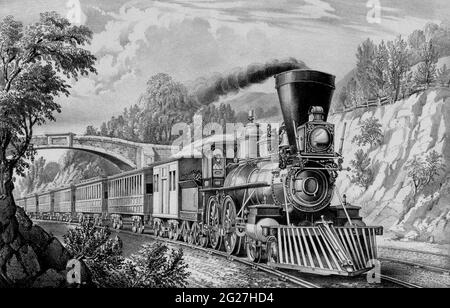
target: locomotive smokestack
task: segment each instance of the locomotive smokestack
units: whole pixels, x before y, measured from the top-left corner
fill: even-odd
[[[231,73],[224,75],[219,74],[209,78],[203,78],[196,80],[196,84],[192,92],[194,96],[200,104],[207,105],[216,101],[222,96],[232,93],[236,93],[240,90],[255,84],[261,83],[275,75],[287,71],[295,69],[303,69],[307,68],[304,63],[293,58],[290,58],[286,60],[275,60],[262,64],[254,64],[250,65],[246,68],[240,68]]]
[[[297,148],[295,136],[297,127],[307,122],[308,120],[310,108],[316,106],[323,108],[324,121],[326,121],[330,106],[332,97],[335,87],[335,76],[322,72],[310,70],[292,70],[275,75],[276,81],[276,86],[289,141],[290,145]]]

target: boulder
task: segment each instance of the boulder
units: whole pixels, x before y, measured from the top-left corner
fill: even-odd
[[[46,248],[42,256],[44,261],[47,268],[53,268],[59,271],[66,269],[66,266],[71,257],[66,248],[62,245],[58,239],[53,238],[50,243]]]
[[[51,236],[44,230],[41,227],[34,225],[28,230],[22,229],[20,233],[28,244],[29,242],[35,252],[39,255],[43,253],[51,239]]]
[[[37,275],[40,272],[41,268],[36,254],[30,245],[25,245],[19,250],[21,261],[22,259],[22,264],[24,267],[29,276],[33,277]]]
[[[16,220],[17,219],[11,219],[7,224],[3,223],[4,227],[4,229],[1,237],[2,237],[3,242],[7,244],[13,242],[15,238],[18,231],[18,224]]]
[[[0,288],[8,288],[10,286],[9,282],[5,279],[6,278],[2,276],[0,272]]]
[[[9,259],[13,253],[14,252],[12,248],[8,245],[4,245],[3,248],[0,249],[0,269],[3,268],[3,267]]]
[[[64,272],[60,273],[53,269],[48,269],[47,271],[38,277],[37,278],[32,285],[33,288],[56,288],[64,286],[66,279]]]
[[[10,247],[16,251],[17,251],[24,245],[24,241],[21,235],[19,234],[15,239],[10,245]]]
[[[4,199],[0,199],[0,222],[3,226],[8,225],[14,216],[16,208],[16,207],[9,196]]]
[[[32,227],[33,224],[31,220],[26,214],[23,208],[19,207],[17,207],[16,214],[16,218],[18,222],[19,226],[19,230],[20,232],[25,231],[29,231]]]
[[[16,283],[27,278],[27,274],[23,266],[18,259],[16,254],[14,254],[8,261],[6,264],[6,274],[9,279],[14,283]]]

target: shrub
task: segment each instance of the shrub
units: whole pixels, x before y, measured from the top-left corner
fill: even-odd
[[[433,150],[427,154],[424,158],[415,158],[408,161],[406,165],[407,175],[411,180],[414,186],[414,195],[415,195],[424,188],[428,185],[434,183],[441,170],[444,170],[445,165],[442,161],[442,155],[438,154],[437,151]]]
[[[92,282],[98,287],[116,287],[120,288],[131,287],[142,288],[147,287],[151,287],[155,288],[160,287],[181,287],[186,285],[186,278],[190,275],[187,271],[187,265],[184,263],[182,250],[171,250],[165,245],[158,243],[150,245],[148,244],[144,245],[137,255],[131,255],[128,259],[122,256],[121,240],[117,235],[114,239],[110,239],[111,233],[108,228],[98,228],[94,226],[93,222],[88,221],[73,229],[69,230],[64,237],[64,241],[68,250],[75,258],[82,259],[88,268],[91,275]]]
[[[103,285],[110,287],[141,288],[165,288],[184,287],[188,276],[187,267],[183,260],[183,252],[181,248],[178,250],[170,250],[167,246],[160,243],[153,244],[145,244],[137,254],[132,255],[129,259],[125,259],[121,266],[118,270],[110,272],[110,275],[106,276],[103,281]]]
[[[381,145],[383,141],[384,137],[381,128],[382,126],[377,118],[372,117],[368,119],[363,121],[362,120],[360,127],[361,133],[353,138],[352,142],[357,144],[359,146],[364,146],[368,145],[372,146],[377,145]]]
[[[351,183],[355,184],[362,187],[366,189],[373,183],[374,178],[374,174],[371,168],[371,159],[367,156],[369,155],[360,148],[355,154],[355,159],[350,162],[352,169],[353,174],[351,178]]]

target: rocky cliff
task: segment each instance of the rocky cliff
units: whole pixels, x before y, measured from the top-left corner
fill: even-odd
[[[66,281],[67,272],[66,267],[67,262],[71,259],[71,256],[58,239],[52,236],[38,226],[33,224],[21,208],[17,208],[16,217],[12,216],[4,209],[11,209],[12,201],[9,196],[5,199],[0,199],[0,288],[11,287],[60,287],[67,286]]]
[[[382,145],[364,149],[369,153],[371,161],[371,168],[374,173],[374,182],[366,189],[360,188],[351,183],[351,171],[342,172],[338,179],[338,186],[341,194],[346,194],[348,199],[351,203],[362,207],[362,213],[367,223],[383,225],[387,233],[394,237],[409,240],[427,241],[441,243],[450,243],[450,180],[450,89],[431,89],[390,105],[357,110],[343,114],[334,114],[328,120],[336,124],[336,134],[339,139],[344,123],[347,123],[344,146],[344,167],[350,166],[350,162],[359,148],[351,142],[355,135],[359,134],[361,121],[373,117],[378,118],[382,126],[384,138]],[[407,162],[415,157],[421,157],[434,150],[441,154],[446,167],[439,175],[435,181],[416,194],[411,180],[408,176],[405,166]]]
[[[44,159],[40,158],[36,161],[42,160],[41,166],[36,166],[36,163],[32,166],[32,170],[28,172],[25,178],[20,179],[16,184],[15,195],[15,199],[33,193],[37,193],[72,184],[76,184],[81,181],[100,176],[109,176],[121,172],[119,168],[112,163],[96,155],[79,151],[69,151],[60,159],[58,171],[54,174],[49,175],[47,169],[47,165],[56,163],[47,163]]]

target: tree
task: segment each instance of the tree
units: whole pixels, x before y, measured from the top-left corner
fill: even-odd
[[[367,145],[372,146],[382,144],[384,136],[381,130],[382,126],[377,118],[372,117],[362,121],[360,127],[361,132],[353,138],[352,142],[356,143],[359,146],[365,146]]]
[[[86,131],[85,131],[84,135],[89,136],[95,136],[99,135],[99,133],[97,129],[95,127],[91,125],[90,125],[86,127]]]
[[[100,135],[103,136],[109,136],[108,127],[107,129],[107,124],[104,122],[103,122],[100,128]]]
[[[352,78],[349,82],[347,86],[348,96],[348,105],[345,107],[355,107],[359,106],[364,105],[366,101],[363,90],[358,80],[354,78]]]
[[[389,57],[388,68],[388,72],[387,76],[389,81],[392,97],[394,101],[398,100],[401,89],[402,80],[410,69],[409,52],[406,41],[400,36],[399,36],[393,41],[389,41],[387,44],[387,48]]]
[[[123,257],[122,243],[119,237],[111,238],[111,231],[107,228],[97,228],[91,221],[86,221],[82,225],[68,231],[64,238],[67,249],[74,257],[83,260],[90,272],[92,281],[97,287],[140,288],[160,288],[181,287],[186,285],[186,278],[190,275],[187,271],[187,266],[184,262],[182,250],[171,250],[165,245],[158,243],[151,245],[143,245],[142,249],[136,255],[132,255],[128,258]]]
[[[334,111],[339,111],[337,110],[345,109],[346,103],[346,102],[348,99],[348,93],[347,88],[345,85],[340,91],[338,95],[338,102],[337,100],[338,106],[334,107]]]
[[[417,63],[420,62],[420,52],[425,44],[426,42],[426,38],[425,34],[423,30],[415,30],[409,35],[408,40],[408,44],[410,48],[411,52],[411,64]]]
[[[352,172],[351,182],[366,189],[373,183],[374,178],[374,174],[371,168],[371,159],[367,156],[369,154],[360,149],[355,152],[355,159],[351,160]]]
[[[418,30],[413,31],[409,36],[408,39],[408,43],[411,49],[416,50],[420,50],[422,47],[426,42],[426,38],[425,34],[423,30],[418,29]]]
[[[408,161],[406,165],[407,175],[411,180],[413,184],[414,188],[414,195],[415,195],[428,185],[433,183],[436,178],[444,168],[445,166],[442,160],[442,156],[437,151],[433,150],[426,155],[424,159],[416,157]]]
[[[365,98],[368,99],[376,95],[378,93],[374,93],[374,68],[373,66],[375,58],[376,52],[376,45],[369,39],[367,39],[358,47],[356,57],[357,57],[356,72],[356,77],[358,80],[362,91]]]
[[[386,45],[383,40],[377,47],[375,51],[375,55],[372,66],[372,73],[374,92],[378,98],[384,97],[387,93],[388,87],[388,76],[387,78],[388,73],[389,57],[388,51]]]
[[[166,143],[171,142],[171,130],[173,125],[178,122],[191,123],[194,113],[199,109],[200,105],[188,93],[186,87],[182,84],[173,80],[168,74],[160,73],[153,76],[148,80],[146,90],[141,97],[140,101],[142,112],[152,114],[152,122],[158,126],[157,132],[159,141]]]
[[[8,241],[14,239],[17,233],[17,224],[14,216],[16,210],[12,193],[14,188],[13,181],[14,172],[20,175],[24,174],[25,169],[29,166],[27,160],[32,158],[34,154],[33,148],[30,144],[34,126],[43,124],[47,121],[55,121],[54,112],[60,112],[61,107],[55,100],[56,96],[64,95],[68,96],[70,87],[68,80],[72,78],[76,80],[81,76],[96,72],[94,67],[95,57],[82,47],[90,42],[93,33],[85,26],[74,26],[54,12],[40,14],[39,22],[26,26],[15,20],[12,16],[8,16],[0,22],[0,116],[1,120],[0,133],[0,200],[7,200],[0,203],[1,221],[4,227],[13,226]]]
[[[438,60],[439,56],[431,40],[422,45],[422,47],[419,54],[421,62],[418,66],[417,70],[414,76],[415,83],[418,85],[424,85],[428,88],[430,84],[436,80],[437,71],[436,70],[436,64]]]

